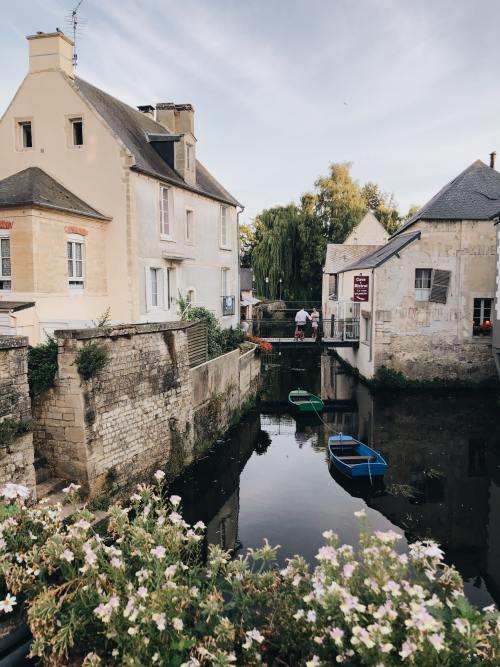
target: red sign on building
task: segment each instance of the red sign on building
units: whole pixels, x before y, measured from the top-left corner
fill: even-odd
[[[354,292],[353,301],[358,302],[365,302],[369,300],[369,276],[363,276],[354,276]]]

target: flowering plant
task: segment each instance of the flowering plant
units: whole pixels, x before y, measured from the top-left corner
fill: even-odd
[[[247,339],[253,342],[258,345],[260,350],[263,352],[267,353],[271,353],[273,349],[272,344],[264,339],[256,336],[248,336]]]
[[[101,665],[157,665],[183,667],[246,665],[303,665],[315,667],[333,664],[387,666],[405,664],[422,666],[499,665],[500,656],[500,620],[493,608],[477,612],[465,599],[459,573],[443,563],[441,549],[431,541],[417,542],[403,555],[394,548],[399,535],[391,531],[370,534],[363,525],[357,554],[350,545],[340,545],[334,532],[324,532],[325,543],[316,556],[318,564],[313,570],[300,556],[289,560],[283,570],[275,567],[277,548],[266,543],[235,560],[217,546],[209,546],[206,560],[201,557],[206,527],[200,522],[191,527],[181,518],[179,496],[165,497],[162,473],[156,474],[154,485],[140,485],[127,506],[113,505],[106,527],[100,533],[94,526],[94,516],[87,508],[77,511],[66,524],[61,517],[60,507],[28,507],[22,498],[7,498],[17,510],[0,524],[1,545],[0,566],[5,591],[0,613],[8,614],[19,604],[24,602],[33,637],[32,651],[45,665],[80,664],[86,667]],[[79,488],[71,485],[67,490],[70,498]]]

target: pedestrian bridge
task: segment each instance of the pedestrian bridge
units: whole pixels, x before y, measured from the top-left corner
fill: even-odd
[[[270,319],[264,318],[251,320],[251,334],[262,338],[271,344],[308,346],[320,344],[331,347],[346,347],[357,348],[359,344],[359,318],[335,319],[326,322],[320,321],[317,339],[313,338],[312,324],[308,321],[304,328],[304,336],[303,340],[296,340],[295,335],[295,318],[274,318]]]

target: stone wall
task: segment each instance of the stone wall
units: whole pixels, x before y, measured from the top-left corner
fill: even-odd
[[[171,322],[56,332],[59,347],[58,362],[59,367],[54,388],[35,400],[34,415],[38,425],[35,440],[37,455],[44,458],[55,476],[78,481],[90,495],[126,490],[133,483],[151,478],[153,471],[162,466],[172,477],[209,446],[227,428],[256,383],[258,372],[254,350],[242,356],[236,350],[194,368],[189,368],[187,330],[193,323]],[[76,364],[78,354],[89,345],[103,346],[108,352],[107,364],[95,376],[85,380],[79,372]],[[240,359],[243,370],[240,390]]]
[[[0,422],[6,422],[15,430],[24,431],[31,419],[31,407],[27,377],[27,356],[28,342],[26,338],[9,336],[0,336]],[[2,440],[0,444],[0,485],[10,481],[27,486],[35,494],[35,482],[33,436],[31,432],[23,432],[10,437],[4,430]]]

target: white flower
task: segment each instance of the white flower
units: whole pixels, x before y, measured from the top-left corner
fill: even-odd
[[[166,617],[165,613],[154,613],[152,617],[153,622],[156,624],[157,628],[161,631],[165,630],[166,626]]]
[[[306,667],[317,667],[320,665],[320,661],[318,656],[316,655],[314,655],[312,659],[306,662]]]
[[[304,617],[304,611],[303,609],[299,609],[294,615],[294,618],[297,620],[299,620]]]
[[[87,521],[83,519],[81,519],[76,523],[75,522],[74,527],[84,530],[86,530],[90,528],[91,524]]]
[[[344,636],[344,631],[338,627],[334,627],[329,630],[329,633],[331,637],[337,645],[341,645],[342,641],[342,637]]]
[[[128,628],[128,634],[132,636],[134,636],[138,634],[138,630],[137,626],[132,626]]]
[[[460,634],[464,635],[468,632],[469,628],[469,623],[466,619],[460,618],[458,618],[453,621],[453,624]]]
[[[10,483],[6,483],[0,490],[0,496],[1,496],[7,499],[13,499],[20,498],[24,500],[28,498],[30,494],[29,490],[24,486],[18,484]]]
[[[17,605],[16,597],[12,596],[8,593],[4,600],[3,599],[0,603],[0,611],[3,611],[4,613],[8,613],[13,611],[13,606]]]
[[[183,630],[183,621],[179,618],[176,617],[172,619],[172,625],[175,630],[179,631],[179,632]]]
[[[143,599],[147,598],[148,594],[147,588],[143,586],[140,586],[137,590],[137,595],[138,597]]]
[[[164,479],[165,477],[165,472],[161,470],[157,470],[154,474],[155,479],[158,481],[160,481]]]
[[[313,610],[309,610],[307,613],[307,620],[312,623],[315,623],[316,621],[316,612]]]
[[[173,506],[178,506],[181,501],[181,497],[177,495],[172,495],[169,500]]]
[[[161,559],[165,557],[166,551],[165,547],[164,546],[160,545],[152,549],[150,553],[157,558]]]
[[[444,647],[444,638],[442,634],[434,633],[434,634],[428,637],[429,642],[431,643],[437,652],[441,651]]]
[[[63,489],[63,493],[67,494],[78,491],[81,487],[81,485],[73,484],[75,483],[70,483],[68,486]]]
[[[72,551],[68,549],[65,549],[61,555],[61,559],[65,560],[70,563],[74,560],[74,555]]]
[[[354,512],[354,516],[358,517],[356,518],[361,518],[366,517],[366,511],[364,508],[360,510]]]
[[[206,528],[206,526],[203,521],[198,521],[198,522],[194,524],[193,529],[196,530],[205,530]]]

